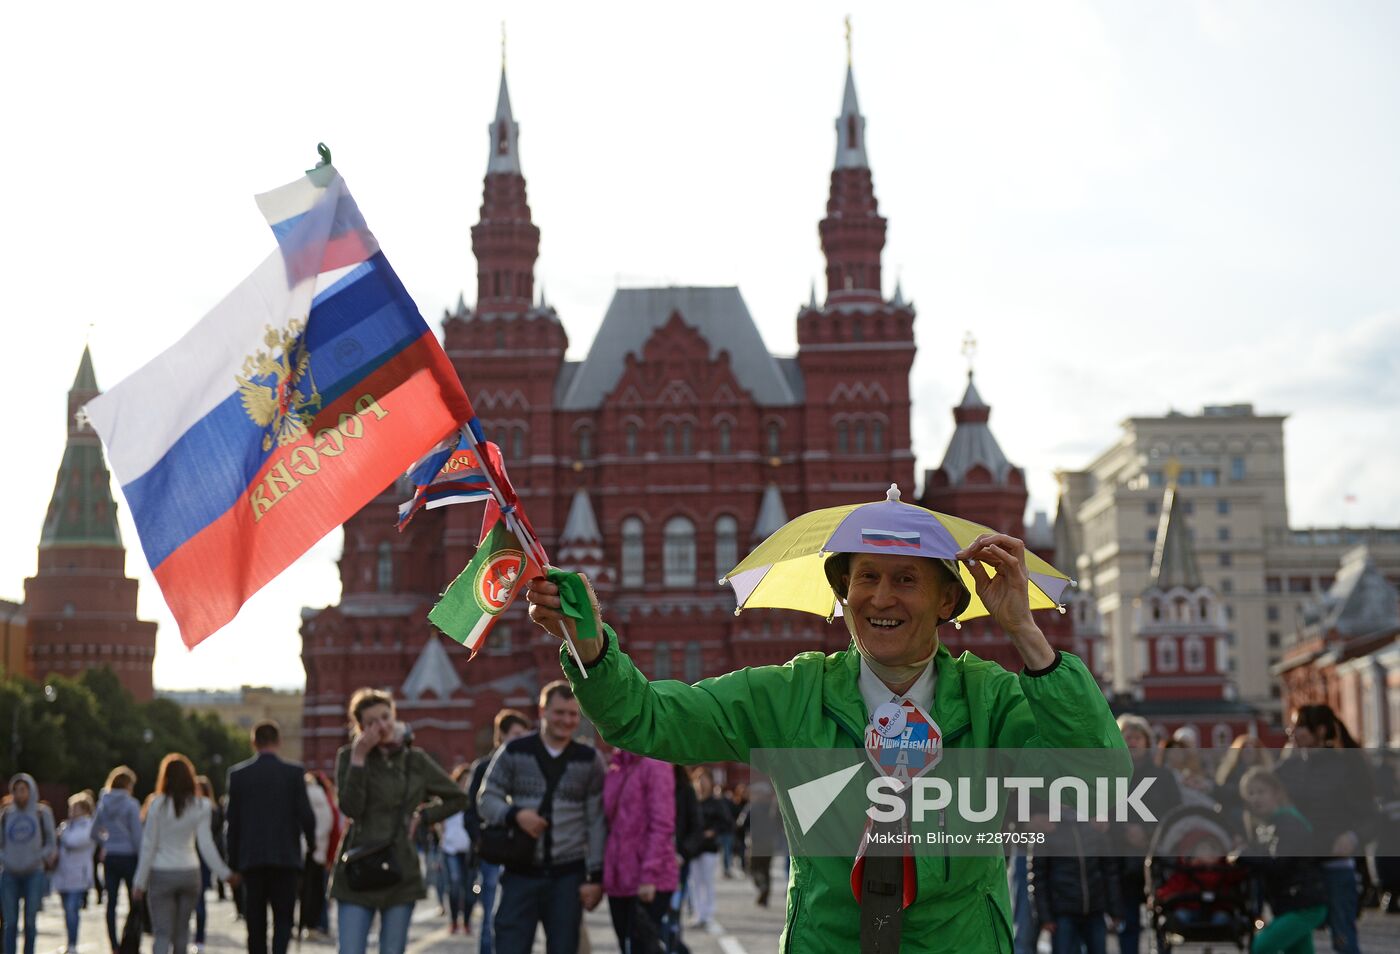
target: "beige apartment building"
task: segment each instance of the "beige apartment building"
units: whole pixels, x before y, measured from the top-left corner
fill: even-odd
[[[171,699],[187,711],[213,713],[225,724],[249,733],[258,722],[270,719],[278,723],[281,736],[280,755],[291,762],[303,762],[303,713],[304,693],[300,690],[282,690],[265,687],[244,686],[237,690],[211,691],[202,690],[184,691],[157,690],[157,697]]]
[[[1169,461],[1180,466],[1179,491],[1203,582],[1219,595],[1229,627],[1229,670],[1240,699],[1276,711],[1281,690],[1269,672],[1298,628],[1298,607],[1329,588],[1345,551],[1364,542],[1387,577],[1400,580],[1400,528],[1290,528],[1287,511],[1283,415],[1260,415],[1248,404],[1206,406],[1199,415],[1172,412],[1163,417],[1132,417],[1123,422],[1121,438],[1081,471],[1060,472],[1060,533],[1071,542],[1078,582],[1096,607],[1105,638],[1096,663],[1101,676],[1116,692],[1132,693],[1144,663],[1134,629],[1134,604],[1148,584]]]

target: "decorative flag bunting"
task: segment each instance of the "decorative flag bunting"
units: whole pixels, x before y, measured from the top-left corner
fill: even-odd
[[[231,620],[248,598],[396,479],[412,461],[475,415],[453,368],[369,231],[339,173],[329,163],[257,200],[278,241],[278,249],[178,342],[85,408],[103,441],[137,526],[145,554],[187,645],[193,646]]]
[[[466,646],[474,656],[478,652],[495,621],[509,606],[528,580],[544,573],[535,561],[526,557],[514,535],[504,522],[497,522],[484,537],[474,557],[429,613],[429,620],[449,637]]]
[[[420,511],[460,503],[467,503],[490,499],[492,495],[489,481],[480,460],[465,438],[459,435],[444,449],[441,444],[418,462],[407,474],[416,488],[413,498],[399,506],[397,527],[401,532]],[[499,474],[504,475],[504,468],[497,445],[485,441],[480,446]]]

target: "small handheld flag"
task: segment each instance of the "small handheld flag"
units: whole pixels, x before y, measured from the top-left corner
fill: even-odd
[[[543,573],[523,552],[513,533],[502,523],[497,523],[482,542],[473,558],[429,613],[428,619],[449,637],[464,645],[475,655],[495,621],[510,605],[527,580]]]

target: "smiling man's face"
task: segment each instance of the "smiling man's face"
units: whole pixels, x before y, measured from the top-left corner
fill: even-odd
[[[888,666],[908,665],[927,658],[937,646],[937,626],[940,620],[951,616],[959,598],[959,590],[935,562],[927,558],[860,553],[852,555],[847,583],[847,605],[844,611],[849,613],[865,652],[877,661]]]

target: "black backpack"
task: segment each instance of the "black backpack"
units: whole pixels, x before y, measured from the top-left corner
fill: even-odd
[[[675,829],[675,840],[677,850],[683,860],[688,862],[700,854],[703,846],[704,836],[703,820],[699,801],[690,782],[689,776],[681,766],[674,766],[676,818]]]

